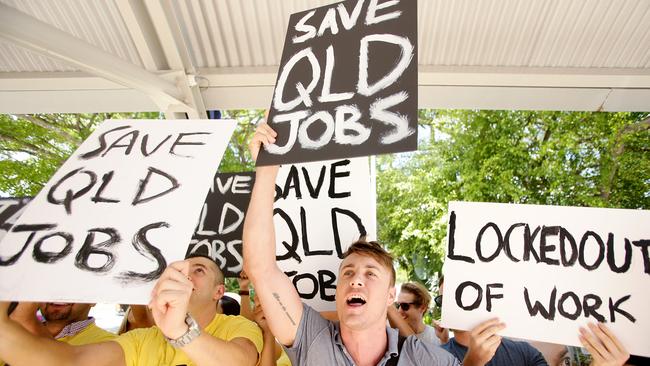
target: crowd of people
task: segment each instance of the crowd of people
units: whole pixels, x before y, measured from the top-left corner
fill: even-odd
[[[452,332],[436,323],[426,325],[423,319],[433,300],[428,290],[418,283],[404,283],[397,294],[392,256],[378,243],[362,240],[352,243],[343,255],[336,288],[336,312],[320,313],[303,303],[289,278],[278,268],[275,258],[275,232],[273,218],[273,204],[278,166],[257,167],[255,184],[244,224],[243,244],[244,268],[240,280],[241,305],[224,298],[224,276],[217,264],[208,256],[196,254],[168,266],[156,283],[148,306],[131,306],[117,335],[99,329],[89,315],[91,304],[41,303],[21,303],[13,309],[9,303],[0,303],[0,359],[11,365],[356,365],[467,365],[557,365],[560,360],[548,360],[531,343],[504,338],[498,334],[507,326],[497,319],[488,320],[469,331],[456,330]],[[604,324],[593,324],[582,330],[579,338],[592,357],[592,365],[616,365],[635,364],[617,338]],[[267,124],[260,124],[249,146],[254,159],[263,146],[274,143],[277,135]],[[442,303],[439,295],[434,301],[439,307]],[[256,293],[251,302],[251,284]],[[441,295],[444,283],[439,284]]]

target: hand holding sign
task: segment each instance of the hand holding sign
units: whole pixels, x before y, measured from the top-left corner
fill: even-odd
[[[491,319],[480,324],[468,333],[466,333],[469,337],[469,345],[467,354],[463,362],[464,365],[484,365],[490,361],[493,357],[501,343],[501,337],[496,333],[505,328],[505,324],[499,322],[497,318]],[[455,336],[459,337],[460,335]]]
[[[249,143],[249,150],[251,154],[253,160],[256,161],[262,146],[268,146],[276,142],[277,133],[265,122],[259,124],[254,135]]]
[[[617,366],[622,365],[627,361],[630,356],[618,339],[609,329],[605,324],[601,323],[595,324],[590,322],[588,330],[584,328],[580,328],[580,340],[583,345],[589,352],[592,356],[592,361],[591,366]]]
[[[164,335],[171,339],[176,339],[182,336],[186,332],[188,327],[185,322],[185,318],[188,311],[189,301],[194,289],[194,285],[189,276],[190,268],[190,262],[186,260],[171,263],[163,273],[152,291],[151,300],[149,304],[156,324],[160,329]]]

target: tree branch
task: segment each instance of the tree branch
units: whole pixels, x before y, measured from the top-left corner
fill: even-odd
[[[59,127],[48,121],[38,116],[34,115],[21,114],[23,115],[16,115],[38,126],[48,130],[57,134],[65,140],[71,144],[78,145],[81,141],[80,139],[72,135]]]
[[[62,157],[50,151],[36,145],[30,143],[26,141],[20,140],[10,135],[0,134],[0,140],[8,141],[22,147],[32,151],[35,155],[44,156],[55,159],[60,159]]]
[[[646,130],[650,130],[650,117],[626,126],[623,129],[619,130],[615,138],[615,142],[613,146],[612,157],[613,165],[607,180],[606,186],[601,188],[601,196],[607,203],[610,197],[613,184],[618,171],[620,157],[625,151],[626,147],[623,140],[624,136]]]

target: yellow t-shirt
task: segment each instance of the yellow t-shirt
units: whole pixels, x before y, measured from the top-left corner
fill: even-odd
[[[288,356],[284,350],[282,350],[281,356],[278,358],[276,362],[277,366],[292,366],[290,359],[289,360]]]
[[[116,334],[109,332],[97,326],[93,323],[80,332],[72,336],[63,337],[58,339],[58,341],[62,341],[74,346],[81,345],[97,343],[105,341],[109,341],[114,339],[118,336]]]
[[[125,333],[114,339],[122,347],[125,357],[126,366],[145,365],[195,365],[182,350],[176,349],[169,344],[157,326],[149,328],[137,329]],[[247,338],[254,344],[259,354],[263,345],[262,333],[258,326],[254,323],[241,316],[229,316],[217,313],[215,317],[202,332],[223,340],[229,341],[235,338]]]

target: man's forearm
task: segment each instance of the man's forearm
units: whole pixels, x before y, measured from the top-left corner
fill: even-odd
[[[246,271],[254,282],[257,275],[258,276],[271,266],[276,266],[275,261],[275,233],[273,219],[273,206],[275,191],[275,182],[279,167],[275,166],[268,167],[258,167],[256,173],[256,179],[251,198],[244,225],[243,240],[244,265],[246,266]]]
[[[235,341],[243,339],[241,338],[231,341],[222,340],[202,332],[200,336],[184,347],[182,349],[195,364],[200,366],[215,365],[233,365],[254,366],[257,361],[258,354],[252,342],[248,341],[247,344],[241,341]]]
[[[54,339],[37,336],[30,333],[20,325],[7,319],[8,320],[0,322],[0,358],[8,364],[17,365],[51,365],[55,364],[60,365],[74,364],[74,351],[73,347],[65,343],[56,341]]]

